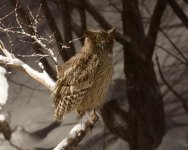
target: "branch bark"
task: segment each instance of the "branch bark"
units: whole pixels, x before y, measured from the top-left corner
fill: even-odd
[[[161,28],[160,30],[161,32],[166,38],[174,48],[180,55],[183,59],[184,60],[184,64],[188,65],[188,59],[186,57],[177,46],[169,37]]]
[[[184,0],[184,2],[188,4],[188,0]]]
[[[71,16],[71,14],[69,6],[69,2],[68,4],[67,0],[62,0],[60,1],[61,5],[61,9],[63,22],[64,34],[64,38],[65,44],[64,42],[65,46],[67,43],[70,48],[67,50],[66,50],[68,53],[68,55],[65,60],[66,61],[76,53],[73,43],[68,44],[70,40],[71,41],[73,39],[72,36],[72,32],[71,19],[72,21]]]
[[[42,6],[45,16],[46,16],[46,20],[48,23],[52,31],[52,32],[56,32],[54,34],[58,48],[58,49],[61,54],[62,58],[64,61],[68,59],[68,56],[67,51],[63,51],[62,53],[62,45],[60,45],[64,43],[63,40],[63,39],[56,23],[53,16],[52,15],[49,8],[48,4],[46,0],[41,0],[42,5],[43,3],[43,8]]]
[[[177,3],[175,0],[167,0],[169,4],[178,17],[182,22],[187,29],[188,27],[188,18],[185,13],[184,13],[182,9]]]
[[[98,115],[94,112],[90,115],[90,119],[88,121],[88,119],[82,123],[80,124],[75,125],[70,132],[68,136],[59,143],[53,150],[71,150],[76,147],[79,143],[85,136],[93,127],[94,125],[99,119]]]
[[[45,69],[52,79],[53,78],[55,81],[56,77],[56,72],[53,68],[49,63],[46,58],[43,58],[39,61],[41,61]],[[29,17],[25,11],[22,7],[20,7],[17,11],[17,12],[24,22],[24,24],[26,24],[30,26],[32,26],[32,22]],[[39,44],[35,43],[34,39],[33,41],[33,48],[35,52],[41,54],[45,54],[41,51],[42,47]],[[18,3],[18,5],[22,6],[20,5],[19,1],[15,0],[9,0],[12,6],[15,7],[16,7],[17,1]],[[30,35],[34,35],[34,31],[33,29],[28,27],[28,29],[30,33]]]
[[[122,110],[117,102],[119,100],[111,100],[110,102],[106,103],[103,107],[101,111],[102,116],[105,123],[105,124],[111,132],[112,133],[116,135],[126,141],[128,140],[128,136],[127,138],[128,132],[128,113],[124,110]],[[121,122],[121,125],[118,124],[118,122]],[[118,119],[118,120],[115,119],[119,118]]]
[[[79,2],[80,1],[75,1],[69,0],[70,3],[74,5],[77,5],[78,7],[83,6],[91,15],[100,25],[103,29],[108,30],[112,28],[112,24],[111,26],[108,21],[104,18],[100,12],[98,11],[97,10],[89,1],[90,0],[82,0]],[[126,37],[118,31],[117,30],[116,36],[116,40],[122,44],[124,45],[128,45],[130,44],[129,39],[130,38]]]
[[[51,79],[45,71],[44,71],[41,73],[35,70],[20,60],[21,59],[16,58],[3,47],[2,44],[1,45],[0,49],[3,51],[6,56],[4,56],[0,55],[0,63],[5,64],[9,66],[15,67],[16,68],[22,71],[27,74],[34,79],[40,83],[45,86],[51,91],[53,91],[54,85],[55,87],[55,82]]]
[[[128,1],[130,0],[122,0],[123,6],[122,16],[123,26],[123,30],[125,35],[130,36],[131,40],[131,46],[124,45],[124,70],[126,78],[127,88],[127,95],[129,103],[128,122],[129,129],[128,130],[128,141],[130,150],[144,150],[148,149],[151,150],[155,150],[159,144],[160,144],[165,132],[165,127],[164,114],[163,101],[158,84],[153,66],[153,63],[150,57],[148,57],[147,53],[149,50],[147,41],[143,31],[143,28],[141,18],[136,0]]]
[[[167,2],[163,0],[158,0],[156,5],[152,16],[150,25],[149,30],[147,35],[147,39],[149,47],[149,57],[151,58],[153,54],[155,46],[155,45],[157,38],[158,31],[161,23],[161,19],[164,13],[166,6]]]

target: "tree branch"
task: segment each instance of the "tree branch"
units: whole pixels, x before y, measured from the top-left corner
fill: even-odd
[[[155,46],[155,45],[157,38],[158,31],[161,23],[161,19],[165,10],[167,2],[163,0],[158,0],[156,5],[152,16],[150,25],[149,30],[147,35],[147,39],[149,47],[149,57],[151,58],[153,54]]]
[[[54,34],[58,48],[59,52],[60,52],[62,57],[64,61],[67,60],[68,56],[67,51],[63,51],[62,53],[62,44],[64,43],[63,40],[63,39],[59,30],[53,16],[52,15],[49,8],[48,4],[46,0],[41,0],[41,4],[42,3],[44,7],[42,7],[45,15],[46,17],[46,19],[52,31],[52,32],[56,32]]]
[[[148,43],[144,32],[144,28],[142,24],[142,19],[139,11],[138,4],[138,0],[122,0],[122,7],[123,5],[122,16],[123,30],[124,34],[129,36],[131,40],[131,46],[124,45],[124,71],[126,78],[126,85],[128,88],[126,89],[129,106],[128,119],[128,141],[130,150],[147,150],[145,149],[153,150],[157,149],[158,145],[160,144],[165,133],[165,127],[163,101],[160,91],[155,72],[153,65],[152,59],[148,57],[149,48],[148,47]]]
[[[174,58],[182,64],[187,65],[188,65],[187,63],[182,60],[177,56],[175,56],[177,55],[171,52],[165,48],[163,46],[159,45],[156,44],[156,48],[157,47],[164,51]]]
[[[72,36],[72,32],[71,19],[72,21],[71,16],[71,14],[69,6],[69,2],[68,4],[67,0],[62,0],[60,1],[62,16],[63,21],[64,35],[64,39],[65,43],[63,44],[67,45],[67,43],[70,47],[67,52],[68,54],[68,55],[65,60],[66,62],[71,56],[75,55],[76,52],[73,44],[74,43],[68,44],[70,40],[71,41],[73,39]]]
[[[81,27],[80,28],[81,36],[79,36],[80,38],[83,34],[84,36],[84,33],[87,29],[86,15],[86,14],[85,10],[83,6],[82,6],[78,8],[79,14],[80,12],[80,17]],[[82,38],[81,42],[83,46],[84,43],[84,40]]]
[[[188,0],[184,0],[184,2],[188,4]]]
[[[108,21],[103,17],[101,13],[99,13],[96,9],[89,1],[90,0],[82,0],[79,2],[80,1],[75,1],[69,0],[69,2],[75,5],[79,5],[78,6],[80,5],[84,7],[85,9],[85,11],[86,9],[100,25],[103,29],[107,30],[112,28],[112,24],[111,26]],[[125,45],[130,45],[130,43],[129,38],[124,36],[123,34],[118,31],[117,30],[116,36],[116,40],[122,44]]]
[[[175,91],[171,85],[167,82],[164,76],[160,67],[159,61],[158,60],[158,56],[156,56],[156,60],[159,72],[160,76],[162,80],[168,88],[177,98],[181,100],[183,108],[184,108],[187,113],[188,111],[188,107],[186,103],[186,101],[179,93]]]
[[[44,71],[41,73],[35,70],[23,62],[19,59],[13,56],[13,54],[9,53],[5,48],[1,42],[0,46],[0,50],[2,50],[4,52],[5,56],[0,55],[0,63],[5,64],[9,66],[15,67],[16,68],[26,73],[31,77],[40,83],[45,86],[51,91],[53,91],[55,84],[55,82],[50,78],[48,74]]]
[[[79,143],[85,136],[93,127],[94,125],[99,119],[98,115],[94,112],[90,115],[90,119],[88,120],[87,118],[87,120],[80,124],[75,125],[70,132],[68,136],[59,143],[53,150],[71,150],[79,144]]]
[[[24,22],[24,24],[28,25],[29,34],[32,35],[34,35],[35,32],[33,28],[29,26],[32,26],[32,22],[30,18],[27,14],[25,10],[21,7],[17,10],[16,9],[16,14],[20,16]],[[43,58],[39,61],[41,61],[45,69],[52,79],[53,78],[55,81],[56,77],[56,72],[51,66],[47,60],[46,58]],[[41,50],[44,49],[40,46],[41,45],[36,43],[38,42],[35,42],[34,38],[33,40],[33,48],[35,52],[40,54],[44,54],[45,53]],[[14,0],[9,0],[12,6],[15,7],[18,5],[20,5],[21,6],[19,2],[20,1]]]
[[[185,13],[184,13],[182,9],[177,3],[175,0],[167,0],[169,4],[173,10],[182,22],[185,26],[187,29],[188,27],[188,18]]]
[[[122,109],[118,103],[118,99],[114,100],[110,100],[110,102],[106,103],[103,107],[101,111],[102,116],[105,123],[105,124],[108,128],[113,134],[117,135],[124,140],[127,141],[128,137],[128,131],[127,133],[128,127],[128,113],[124,110]],[[121,123],[121,124],[119,123],[120,121]]]
[[[174,48],[180,55],[183,59],[185,62],[187,66],[188,64],[188,60],[181,51],[176,45],[168,36],[161,28],[160,31],[166,38]]]

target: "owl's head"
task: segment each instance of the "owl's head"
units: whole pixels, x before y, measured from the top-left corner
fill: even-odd
[[[113,46],[116,30],[117,29],[113,28],[112,29],[107,31],[101,30],[89,30],[85,32],[85,36],[88,41],[85,42],[91,42],[91,44],[101,50],[105,50],[106,49],[111,50]]]

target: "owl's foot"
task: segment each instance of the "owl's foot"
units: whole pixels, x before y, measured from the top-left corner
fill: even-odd
[[[78,115],[78,119],[81,119],[82,117],[82,120],[88,120],[91,124],[95,124],[94,123],[91,116],[94,115],[96,115],[99,119],[100,122],[101,116],[100,111],[95,110],[87,111],[77,111],[79,110],[76,111],[79,116]]]
[[[100,112],[96,110],[95,109],[93,113],[99,117],[100,119],[101,117],[101,112]]]
[[[83,111],[76,110],[76,112],[81,119],[86,113],[87,112]]]
[[[87,112],[86,111],[86,116],[88,121],[92,124],[94,124],[94,123],[93,119],[92,121],[93,115],[96,115],[99,119],[100,122],[101,115],[99,114],[101,113],[96,110],[92,110]]]

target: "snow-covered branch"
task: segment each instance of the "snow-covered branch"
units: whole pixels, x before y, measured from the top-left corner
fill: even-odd
[[[85,121],[82,122],[84,123],[80,123],[74,126],[67,137],[62,140],[53,150],[70,150],[77,146],[85,136],[93,127],[95,123],[99,120],[99,116],[94,112],[93,111],[90,115],[90,116],[85,115],[84,117],[86,117]]]
[[[49,76],[46,72],[47,71],[40,72],[35,70],[25,63],[19,59],[13,56],[13,54],[9,53],[8,50],[6,50],[1,41],[0,46],[0,48],[3,52],[5,55],[5,56],[0,55],[0,63],[13,67],[14,67],[21,70],[22,71],[26,73],[34,79],[45,86],[51,91],[53,91],[53,89],[55,85],[55,83]]]

